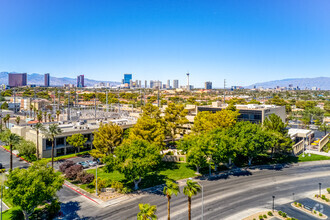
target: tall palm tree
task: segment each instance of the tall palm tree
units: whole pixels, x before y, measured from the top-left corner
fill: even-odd
[[[20,140],[20,137],[18,135],[11,133],[9,133],[5,140],[6,144],[8,144],[10,148],[10,171],[12,170],[13,166],[13,154],[12,156],[13,145],[17,144]]]
[[[166,183],[166,185],[163,190],[164,196],[165,194],[168,200],[168,220],[170,220],[170,200],[173,194],[175,194],[177,196],[179,192],[180,194],[180,189],[177,183],[171,180],[167,180]]]
[[[9,126],[10,115],[8,113],[3,119],[3,120],[7,129]],[[7,124],[8,122],[8,126]]]
[[[48,115],[48,121],[51,122],[52,117],[50,116],[52,116],[49,112]]]
[[[20,122],[20,116],[17,116],[15,120],[15,121],[17,124],[18,126]]]
[[[39,122],[32,128],[36,131],[37,135],[36,134],[37,139],[36,150],[36,155],[38,161],[39,155],[39,133],[41,132],[45,132],[46,130],[42,123]]]
[[[44,116],[44,122],[47,122],[47,112],[45,111],[43,112]]]
[[[46,138],[47,136],[48,140],[52,141],[52,149],[51,153],[52,163],[52,167],[53,169],[54,156],[55,138],[56,136],[61,134],[62,132],[62,131],[58,125],[59,124],[52,124],[51,126],[50,124],[46,133]]]
[[[29,111],[30,115],[30,119],[32,115],[33,106],[31,103],[29,107],[30,113]],[[30,100],[30,102],[31,102],[31,101]]]
[[[40,122],[42,121],[42,114],[38,114],[37,117],[37,121]]]
[[[137,215],[137,220],[156,220],[157,218],[157,216],[155,214],[157,207],[155,205],[151,205],[147,203],[148,204],[139,204],[139,207],[140,211]]]
[[[191,220],[191,200],[192,196],[197,195],[197,193],[201,191],[201,187],[200,186],[196,181],[188,180],[187,179],[186,185],[183,190],[183,192],[187,197],[188,195],[188,220]]]
[[[58,110],[56,111],[57,121],[59,121],[60,111],[61,110]]]

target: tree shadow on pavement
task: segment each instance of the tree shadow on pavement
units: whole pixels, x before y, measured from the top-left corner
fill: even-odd
[[[56,219],[59,219],[72,220],[79,219],[86,220],[93,219],[89,217],[80,217],[77,213],[81,208],[79,202],[75,202],[69,201],[71,202],[63,203],[61,205],[61,211],[63,214],[63,216]]]

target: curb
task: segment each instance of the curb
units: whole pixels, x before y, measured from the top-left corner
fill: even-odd
[[[88,199],[94,202],[99,205],[101,205],[99,203],[86,195],[81,192],[77,190],[65,183],[63,185],[67,187],[72,190],[73,190],[81,195],[82,195]]]
[[[28,164],[32,164],[30,162],[17,155],[13,153],[12,154],[18,158],[19,158],[24,161],[28,163]],[[0,146],[2,148],[5,150],[10,153],[10,150],[8,150],[2,146]]]

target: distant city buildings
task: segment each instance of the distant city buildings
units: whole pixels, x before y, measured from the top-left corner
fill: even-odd
[[[173,87],[174,89],[178,89],[179,87],[179,80],[173,80]]]
[[[167,80],[166,88],[169,89],[171,88],[170,84],[170,80]]]
[[[212,82],[208,81],[206,82],[205,83],[205,89],[207,90],[211,90],[212,88]]]
[[[132,74],[124,74],[123,85],[124,83],[126,87],[127,84],[129,88],[130,87],[132,86]]]
[[[26,86],[27,84],[27,73],[9,73],[8,76],[8,83],[9,87],[15,87]]]
[[[77,78],[77,87],[80,88],[85,86],[84,81],[84,75],[79,75]]]
[[[51,74],[48,73],[44,74],[44,85],[45,87],[49,87],[50,85],[50,75]]]

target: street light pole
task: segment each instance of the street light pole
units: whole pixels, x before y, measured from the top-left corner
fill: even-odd
[[[202,215],[201,219],[203,220],[204,214],[204,203],[203,190],[203,186],[204,185],[200,184],[202,188]]]
[[[95,182],[96,192],[96,196],[98,196],[98,192],[97,183],[97,169],[98,165],[96,162],[96,177]]]
[[[273,194],[272,198],[273,200],[272,210],[274,213],[275,206],[274,202],[275,196]]]
[[[319,183],[319,195],[321,198],[321,185],[323,184]]]
[[[1,220],[2,220],[2,208],[3,200],[2,202],[3,198],[3,187],[1,183],[1,211],[0,209],[1,213]]]
[[[292,193],[292,196],[294,202],[294,197],[295,193]]]

